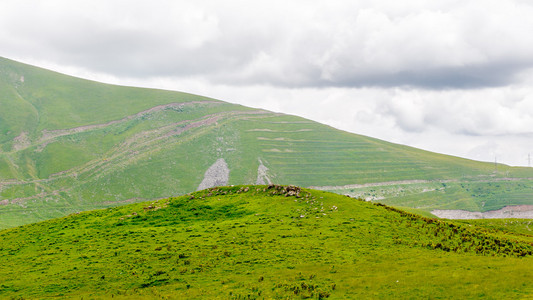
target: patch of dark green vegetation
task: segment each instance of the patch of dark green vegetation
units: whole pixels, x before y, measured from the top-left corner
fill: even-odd
[[[43,298],[47,297],[84,298],[114,297],[126,299],[139,297],[154,298],[304,299],[387,298],[471,298],[475,297],[516,298],[531,296],[533,292],[529,280],[533,275],[533,243],[510,232],[458,222],[450,222],[423,217],[383,205],[377,205],[341,195],[289,186],[270,185],[219,187],[172,198],[77,214],[62,218],[0,231],[0,293],[7,298]]]
[[[482,228],[431,218],[424,217],[381,204],[377,203],[376,205],[385,207],[388,210],[396,212],[404,217],[398,221],[406,224],[400,224],[410,227],[415,226],[421,232],[426,233],[420,236],[420,240],[410,243],[414,245],[421,245],[433,249],[441,249],[445,251],[464,252],[474,252],[478,254],[488,255],[519,256],[528,256],[533,255],[533,244],[519,244],[502,236],[504,232]],[[396,240],[400,243],[404,241]],[[514,236],[516,240],[516,234]]]
[[[482,227],[492,233],[496,232],[500,235],[507,236],[512,236],[512,238],[522,240],[533,243],[533,220],[529,219],[479,219],[477,220],[457,220],[458,223],[463,224],[469,224],[477,226]]]

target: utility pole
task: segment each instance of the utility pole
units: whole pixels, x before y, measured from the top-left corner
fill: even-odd
[[[529,152],[528,155],[528,167],[531,167],[531,157]]]

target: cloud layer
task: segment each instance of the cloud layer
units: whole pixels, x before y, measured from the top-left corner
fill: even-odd
[[[66,64],[82,65],[92,71],[127,76],[199,76],[215,83],[250,84],[267,84],[286,87],[331,86],[354,87],[377,86],[407,86],[433,89],[502,86],[516,81],[519,74],[533,66],[533,39],[528,37],[533,30],[533,4],[525,1],[427,1],[402,1],[401,5],[383,1],[282,1],[146,1],[134,4],[129,1],[15,1],[4,1],[0,16],[0,39],[8,52],[50,59]],[[41,54],[34,53],[36,47]]]
[[[3,0],[0,11],[0,35],[1,55],[84,77],[116,83],[150,86],[194,92],[248,105],[301,115],[348,130],[431,150],[491,161],[494,156],[506,157],[504,162],[525,165],[524,155],[533,149],[533,51],[533,2],[517,0],[366,1],[277,1],[173,1],[169,0],[129,1]]]

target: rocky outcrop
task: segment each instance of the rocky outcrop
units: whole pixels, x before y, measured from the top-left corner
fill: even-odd
[[[228,184],[229,178],[229,173],[230,171],[226,162],[223,158],[219,158],[212,166],[208,168],[204,175],[204,178],[196,190],[201,190],[217,186],[224,186]]]
[[[257,177],[256,184],[259,185],[271,184],[271,181],[267,174],[268,169],[263,163],[261,159],[259,159],[259,164],[260,162],[257,172]]]

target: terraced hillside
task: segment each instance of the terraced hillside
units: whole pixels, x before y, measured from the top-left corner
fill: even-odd
[[[184,196],[71,215],[63,218],[0,231],[0,294],[4,298],[114,298],[130,299],[134,298],[277,299],[443,298],[472,298],[519,299],[533,295],[530,279],[533,275],[533,234],[517,233],[425,218],[398,210],[326,192],[271,185],[267,186],[240,186],[208,189]]]
[[[479,210],[497,209],[506,205],[533,204],[533,170],[529,168],[516,168],[479,162],[428,152],[342,131],[298,117],[249,108],[199,96],[184,93],[108,85],[67,76],[1,58],[0,63],[0,228],[4,228],[57,217],[84,210],[107,207],[183,194],[214,185],[262,183],[292,184],[318,187],[429,211],[440,208]],[[490,189],[490,184],[506,186],[504,197]]]

